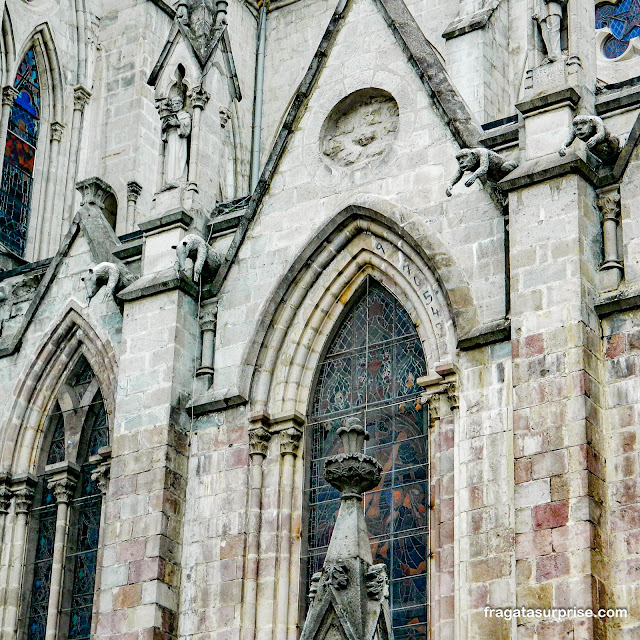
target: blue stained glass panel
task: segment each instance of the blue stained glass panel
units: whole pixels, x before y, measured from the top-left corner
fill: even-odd
[[[40,87],[34,49],[30,49],[25,55],[18,68],[14,85],[18,92],[10,113],[0,186],[0,242],[19,255],[24,255],[32,195],[33,172],[39,127],[40,107]]]
[[[612,35],[603,42],[603,55],[610,59],[614,59],[622,55],[627,49],[631,40],[636,37],[640,37],[640,0],[622,0],[616,6],[609,3],[597,5],[595,13],[595,29],[602,29],[608,28]]]
[[[370,278],[362,293],[345,315],[322,361],[313,399],[310,420],[311,454],[308,499],[308,581],[314,572],[320,570],[339,507],[338,493],[324,479],[325,458],[340,452],[341,445],[336,433],[347,417],[354,415],[364,420],[369,438],[365,451],[376,458],[384,468],[380,486],[364,496],[363,507],[372,542],[373,562],[385,562],[393,581],[390,594],[394,628],[398,637],[420,640],[425,636],[428,547],[427,522],[427,483],[428,474],[426,417],[419,401],[417,378],[425,373],[425,359],[416,329],[407,312],[389,292]]]
[[[65,459],[65,435],[64,420],[61,413],[57,413],[54,419],[52,439],[49,448],[47,460],[47,465],[63,462]]]

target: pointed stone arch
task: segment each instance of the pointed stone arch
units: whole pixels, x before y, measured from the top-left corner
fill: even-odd
[[[13,79],[10,75],[10,72],[13,67],[15,56],[15,43],[10,14],[7,6],[5,5],[2,17],[2,35],[1,42],[2,66],[0,71],[2,74],[2,87],[12,83]]]
[[[290,268],[261,314],[261,322],[246,352],[242,374],[249,382],[248,396],[253,412],[267,412],[273,417],[295,414],[306,415],[310,391],[319,359],[335,325],[352,296],[367,276],[376,279],[399,300],[415,324],[427,358],[429,373],[438,363],[453,362],[456,346],[456,313],[476,314],[475,306],[462,310],[453,308],[447,291],[465,289],[471,299],[470,287],[459,269],[449,267],[445,283],[422,248],[397,223],[372,210],[350,205],[328,223],[306,247]],[[438,246],[437,251],[446,253],[445,247]]]
[[[48,118],[49,122],[63,122],[63,82],[61,69],[53,35],[50,26],[46,22],[39,25],[28,35],[14,60],[8,77],[12,78],[15,74],[17,65],[31,47],[35,49],[40,72],[47,83],[42,89],[41,95],[47,99]]]
[[[80,357],[84,356],[98,379],[106,409],[109,426],[111,431],[115,404],[116,359],[113,350],[109,344],[103,341],[75,303],[70,303],[19,379],[13,396],[14,400],[0,443],[0,469],[14,475],[18,475],[35,472],[47,422],[47,418],[56,399],[57,391]]]

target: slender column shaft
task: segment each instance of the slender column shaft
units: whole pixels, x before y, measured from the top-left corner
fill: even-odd
[[[193,106],[192,130],[191,135],[188,180],[190,188],[197,190],[200,138],[201,114],[211,96],[204,90],[201,85],[188,92]]]
[[[243,640],[254,640],[256,631],[258,570],[259,566],[259,548],[262,517],[263,462],[267,454],[268,446],[271,435],[264,427],[260,426],[249,431],[250,451],[248,525],[247,556],[246,575],[244,590]]]
[[[276,621],[275,636],[276,640],[286,640],[287,634],[289,590],[290,581],[292,502],[295,458],[301,433],[297,428],[292,427],[281,432],[282,475],[281,480],[280,531],[278,551],[279,565],[276,602]]]
[[[71,138],[69,148],[63,210],[64,212],[64,223],[61,228],[60,233],[60,238],[65,233],[73,216],[73,206],[75,191],[75,184],[77,180],[80,139],[83,125],[85,107],[90,97],[90,92],[83,87],[77,86],[74,90],[74,109],[72,119]]]
[[[57,503],[56,521],[52,565],[45,640],[55,640],[57,634],[61,593],[64,573],[64,565],[68,526],[69,503],[76,482],[67,477],[62,479],[50,481],[49,486],[53,488]]]
[[[134,229],[135,223],[136,205],[142,190],[142,186],[138,183],[134,181],[127,182],[127,208],[124,233],[131,233]]]
[[[33,490],[26,488],[22,488],[15,492],[15,512],[8,587],[5,607],[4,636],[6,640],[16,637],[19,600],[21,589],[21,581],[23,569],[26,534],[29,510],[33,499]]]
[[[52,228],[58,172],[60,151],[60,143],[64,127],[61,123],[54,122],[51,126],[51,136],[49,165],[45,193],[44,206],[40,227],[42,231],[40,238],[38,255],[33,257],[36,259],[48,258],[52,249]],[[55,241],[56,249],[58,242],[58,237]]]

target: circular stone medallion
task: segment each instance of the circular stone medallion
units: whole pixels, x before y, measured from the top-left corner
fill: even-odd
[[[397,102],[391,94],[381,89],[369,88],[353,92],[335,105],[324,122],[320,134],[320,149],[323,156],[333,164],[343,167],[359,167],[384,154],[392,145],[397,133],[399,115]]]

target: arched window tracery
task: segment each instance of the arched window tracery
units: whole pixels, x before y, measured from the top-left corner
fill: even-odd
[[[34,167],[40,124],[41,101],[40,96],[40,81],[36,58],[35,50],[32,46],[26,53],[19,65],[14,84],[16,94],[9,118],[0,186],[0,240],[5,246],[19,255],[24,255],[26,246],[28,225],[33,189]]]
[[[428,551],[428,468],[426,415],[419,402],[420,390],[416,383],[418,377],[425,374],[426,362],[415,326],[401,304],[384,287],[368,277],[340,323],[319,366],[319,373],[312,398],[309,423],[310,441],[307,506],[307,584],[312,574],[321,569],[339,504],[339,494],[324,481],[324,463],[326,458],[340,452],[340,443],[336,433],[347,417],[356,415],[365,421],[369,438],[365,450],[382,464],[384,472],[379,486],[365,495],[364,508],[372,543],[374,562],[385,562],[391,579],[390,599],[395,638],[426,638],[427,565]]]
[[[62,408],[62,401],[56,404],[48,422],[50,437],[41,458],[47,463],[41,465],[30,523],[30,543],[31,553],[25,575],[25,601],[23,605],[22,637],[26,640],[44,640],[48,628],[54,628],[58,639],[81,640],[90,638],[102,505],[102,494],[95,475],[100,461],[99,452],[110,443],[106,410],[94,373],[82,355],[62,388],[67,400],[71,397],[74,406]],[[68,525],[61,552],[56,556],[61,517]],[[51,620],[52,602],[56,613]]]

